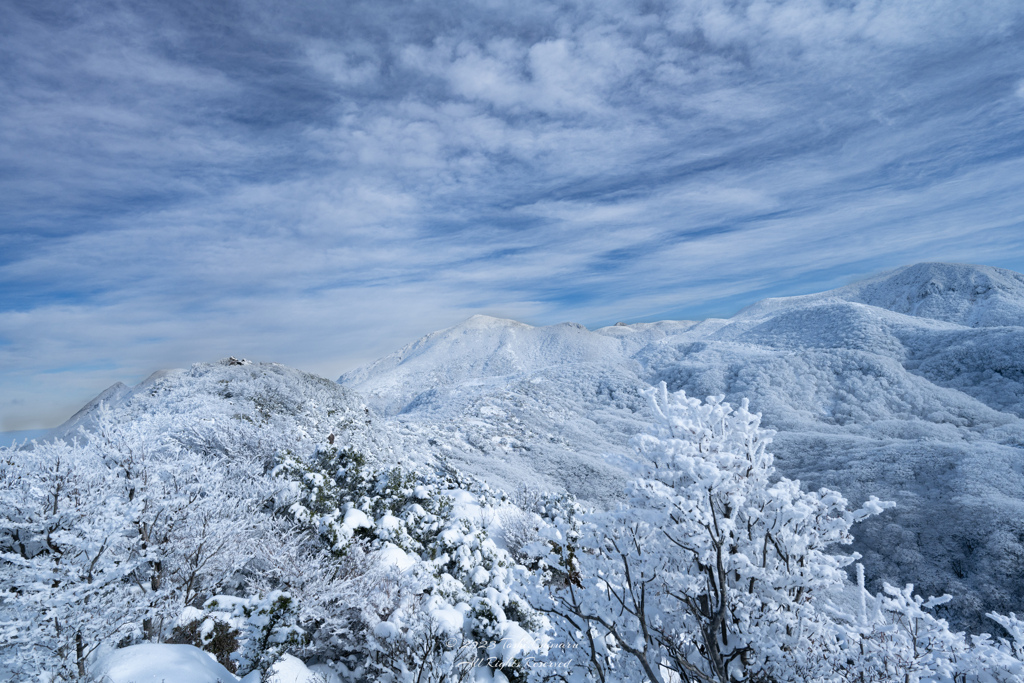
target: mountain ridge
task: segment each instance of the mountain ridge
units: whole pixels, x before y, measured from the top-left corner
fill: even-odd
[[[924,262],[894,269],[845,286],[819,293],[761,300],[744,309],[736,317],[771,309],[776,302],[787,304],[835,299],[868,305],[919,318],[928,318],[970,327],[1020,326],[1024,318],[1024,275],[1008,270],[983,265]]]
[[[311,449],[330,434],[384,462],[449,464],[498,487],[565,490],[596,506],[613,506],[645,464],[629,442],[652,420],[642,390],[660,382],[698,397],[721,395],[735,404],[745,397],[776,435],[773,447],[779,474],[802,481],[807,488],[830,487],[858,503],[873,495],[898,502],[896,508],[859,526],[854,549],[862,554],[876,592],[883,580],[899,586],[913,580],[922,594],[952,593],[956,599],[942,613],[960,628],[981,628],[985,611],[1024,611],[1024,582],[1018,569],[1024,558],[1024,327],[1024,276],[996,268],[922,263],[819,294],[764,300],[728,319],[642,323],[588,329],[574,322],[541,327],[481,315],[428,335],[333,382],[274,364],[247,364],[233,359],[157,373],[133,388],[112,385],[64,425],[64,435],[89,426],[102,400],[120,421],[144,421],[153,429],[172,429],[218,453],[242,436],[265,443],[269,459],[278,448]]]
[[[495,319],[478,319],[470,325],[477,343],[467,345],[466,322],[415,341],[416,354],[393,354],[370,368],[344,374],[338,381],[359,393],[394,429],[429,433],[456,464],[496,483],[557,485],[601,505],[612,505],[630,476],[641,467],[628,441],[647,424],[641,388],[661,381],[698,397],[721,394],[734,403],[745,397],[777,433],[775,447],[779,472],[812,487],[836,488],[858,503],[872,494],[897,501],[899,508],[863,525],[855,548],[863,554],[876,584],[915,581],[923,592],[949,592],[958,597],[948,616],[978,624],[981,611],[1011,604],[1024,609],[1024,586],[1011,559],[1024,553],[1024,465],[1024,275],[994,268],[956,264],[917,264],[823,293],[761,301],[730,318],[621,325],[588,330],[562,325],[536,327]],[[531,360],[517,365],[490,363],[491,353]],[[499,331],[516,329],[515,342]]]

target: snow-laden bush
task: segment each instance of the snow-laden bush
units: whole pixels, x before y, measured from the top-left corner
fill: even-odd
[[[38,444],[31,450],[0,449],[0,671],[27,681],[45,670],[56,680],[88,679],[90,655],[100,650],[142,642],[182,641],[205,648],[242,673],[253,667],[264,670],[286,653],[336,662],[348,679],[424,680],[473,675],[475,671],[518,666],[541,622],[517,592],[516,562],[488,536],[486,525],[498,500],[494,493],[454,476],[421,475],[371,467],[350,452],[325,448],[308,467],[285,455],[275,475],[262,469],[268,456],[248,441],[226,453],[195,446],[143,419],[119,424],[102,410],[91,433],[79,443]],[[208,601],[214,597],[243,611],[229,616]],[[510,634],[525,634],[514,648],[502,644]],[[353,457],[343,470],[338,458]],[[268,595],[278,596],[264,609]],[[252,631],[270,625],[267,633]]]
[[[962,632],[952,632],[945,620],[936,617],[928,610],[951,600],[949,595],[926,600],[914,594],[910,584],[901,589],[885,584],[883,594],[871,595],[864,587],[864,572],[862,564],[857,566],[859,605],[857,609],[835,614],[836,633],[842,644],[842,657],[835,659],[835,679],[851,683],[897,681],[947,683],[1019,683],[1024,680],[1024,623],[1011,614],[1007,616],[991,613],[986,615],[1000,625],[1010,637],[993,639],[988,633],[968,637]]]
[[[312,638],[298,625],[299,617],[292,595],[278,590],[265,595],[243,598],[227,595],[217,595],[206,601],[202,610],[191,608],[182,613],[181,624],[174,632],[184,635],[191,631],[196,635],[186,644],[193,644],[218,656],[218,661],[231,671],[243,676],[257,669],[263,675],[289,651],[302,651]]]
[[[82,452],[74,446],[61,443],[31,451],[7,451],[0,462],[0,613],[0,647],[16,679],[30,679],[42,671],[49,671],[58,681],[85,677],[87,657],[98,647],[138,635],[145,613],[145,603],[139,600],[130,577],[140,571],[146,561],[141,552],[141,539],[130,531],[129,521],[140,516],[140,503],[118,494],[112,483],[117,477],[96,452]]]
[[[501,499],[487,487],[467,481],[454,472],[440,474],[371,466],[359,452],[331,447],[321,448],[309,463],[286,456],[273,473],[286,483],[277,497],[277,508],[316,532],[337,560],[354,553],[367,555],[378,565],[371,586],[345,618],[332,618],[326,633],[353,678],[368,676],[380,681],[465,680],[481,671],[499,670],[511,681],[525,679],[524,655],[539,648],[536,639],[545,623],[520,594],[522,567],[490,538],[487,524]]]

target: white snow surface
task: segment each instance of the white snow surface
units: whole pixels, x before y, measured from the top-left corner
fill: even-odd
[[[898,502],[898,507],[856,528],[856,549],[865,556],[871,588],[914,581],[922,595],[952,593],[956,598],[942,613],[966,628],[982,624],[983,610],[1024,611],[1024,460],[1024,274],[983,266],[925,263],[821,294],[761,301],[727,320],[673,321],[614,326],[591,331],[571,322],[542,328],[481,315],[428,336],[368,366],[343,375],[338,382],[360,394],[398,438],[421,444],[459,467],[507,489],[522,485],[564,489],[600,505],[612,504],[639,464],[627,440],[650,421],[638,390],[661,381],[701,398],[722,393],[735,403],[745,396],[778,434],[773,445],[779,474],[802,480],[809,489],[828,485],[859,504],[871,494]]]
[[[191,645],[159,644],[141,644],[111,651],[97,662],[93,671],[94,676],[105,683],[261,683],[258,670],[240,679],[216,661],[213,656]],[[285,654],[282,659],[273,665],[268,673],[266,683],[317,683],[325,678],[328,672],[321,673],[319,677],[296,657]]]
[[[323,679],[323,673],[319,676],[308,668],[301,660],[289,654],[285,654],[282,659],[274,664],[271,668],[266,683],[320,683]]]
[[[212,655],[190,645],[150,644],[141,644],[111,651],[97,663],[93,673],[97,679],[109,683],[227,683],[241,680],[214,659]]]
[[[396,567],[403,572],[416,564],[416,560],[395,544],[388,542],[384,546],[377,554],[377,558],[382,565]]]
[[[538,650],[538,645],[526,631],[513,622],[503,622],[502,627],[501,637],[491,644],[487,651],[489,655],[501,661],[505,666],[517,658]]]

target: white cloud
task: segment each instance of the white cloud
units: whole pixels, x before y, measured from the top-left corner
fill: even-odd
[[[344,52],[331,42],[322,40],[312,40],[305,48],[306,55],[313,68],[325,74],[338,85],[348,87],[363,85],[380,76],[380,61],[372,45],[356,43],[357,44],[347,44]]]

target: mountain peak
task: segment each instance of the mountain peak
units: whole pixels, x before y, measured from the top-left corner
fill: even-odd
[[[827,293],[848,301],[866,304],[908,315],[944,321],[972,327],[1024,326],[1024,275],[1013,271],[986,266],[944,263],[919,263],[900,268],[867,280]]]
[[[429,334],[368,366],[348,372],[338,379],[341,384],[370,393],[376,409],[386,414],[400,412],[425,388],[457,387],[467,381],[477,382],[484,378],[510,377],[533,373],[549,367],[571,363],[602,362],[619,342],[610,337],[593,333],[580,323],[567,322],[546,326],[534,326],[516,321],[484,315],[474,315],[455,326]]]
[[[924,262],[895,269],[840,288],[813,294],[763,299],[742,310],[733,320],[761,320],[791,310],[830,303],[862,304],[909,316],[946,322],[969,327],[991,327],[1024,326],[1024,275],[1010,270],[978,265],[934,262]]]
[[[511,319],[492,316],[484,314],[474,314],[462,322],[446,330],[442,330],[441,333],[448,331],[471,329],[487,329],[491,330],[505,328],[530,328],[531,326],[525,323]]]
[[[130,395],[132,390],[122,382],[118,381],[101,392],[84,406],[65,422],[52,430],[48,437],[57,438],[70,438],[74,436],[80,427],[87,427],[91,425],[100,404],[105,404],[109,407],[117,404]]]

